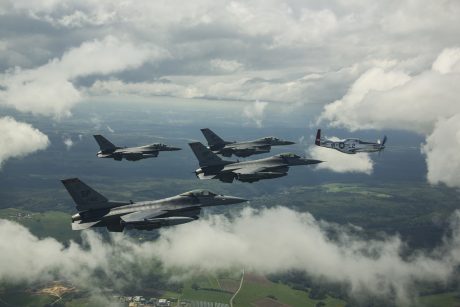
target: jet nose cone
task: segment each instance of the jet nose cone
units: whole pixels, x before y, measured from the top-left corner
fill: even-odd
[[[307,163],[305,164],[318,164],[324,162],[324,161],[312,159],[305,159],[303,160]]]
[[[297,143],[290,141],[284,141],[284,143],[283,141],[284,145],[293,145]]]
[[[171,151],[178,151],[182,149],[178,147],[177,147],[168,147],[168,150]]]
[[[226,205],[240,203],[249,201],[248,200],[243,198],[231,196],[223,195],[215,197],[220,200],[219,201]]]

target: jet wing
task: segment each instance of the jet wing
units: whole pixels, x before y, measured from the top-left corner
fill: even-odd
[[[253,174],[257,173],[271,170],[273,168],[278,168],[288,166],[287,164],[280,164],[272,167],[268,166],[253,166],[229,168],[224,170],[224,172],[231,172],[235,174]]]
[[[229,148],[237,150],[243,150],[254,149],[258,146],[246,144],[230,144],[225,146],[227,148]]]
[[[146,147],[132,147],[118,149],[114,152],[117,153],[121,153],[125,155],[130,154],[143,154],[147,153],[150,154],[154,154],[154,153],[158,154],[158,151],[149,147],[147,147],[148,146],[147,144]]]
[[[126,223],[130,223],[147,222],[151,221],[153,222],[156,220],[161,220],[162,218],[166,218],[165,215],[170,218],[183,216],[185,212],[193,211],[194,210],[198,210],[198,215],[201,208],[200,206],[193,206],[189,207],[169,210],[167,209],[159,209],[159,208],[140,211],[135,212],[124,215],[120,218]]]
[[[124,222],[129,223],[133,223],[148,220],[162,215],[168,212],[167,210],[160,209],[156,208],[158,209],[153,209],[141,211],[134,212],[123,216],[121,218]]]

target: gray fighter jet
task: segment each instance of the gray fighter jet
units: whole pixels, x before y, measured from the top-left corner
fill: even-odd
[[[100,150],[96,155],[100,158],[112,158],[115,160],[120,161],[124,158],[130,161],[135,161],[147,158],[157,157],[160,151],[174,151],[181,150],[181,148],[172,147],[164,144],[158,143],[151,144],[137,147],[118,147],[111,143],[111,142],[101,135],[94,135],[94,137],[98,144],[99,144]]]
[[[241,198],[216,194],[206,190],[195,190],[183,193],[179,195],[163,199],[153,201],[133,202],[131,201],[127,202],[111,201],[87,185],[77,178],[61,180],[76,204],[78,212],[72,216],[72,230],[81,230],[93,227],[106,227],[111,232],[121,232],[125,228],[130,229],[151,230],[166,226],[176,225],[191,222],[198,219],[202,208],[210,206],[228,205],[245,202],[245,199]]]
[[[268,153],[271,149],[271,146],[290,145],[295,144],[294,142],[282,140],[278,138],[274,137],[265,137],[250,141],[237,142],[233,142],[225,141],[212,131],[208,128],[201,129],[201,130],[208,143],[208,148],[215,153],[220,154],[226,157],[231,157],[233,153],[235,156],[242,157],[247,157],[256,154]]]
[[[351,154],[355,154],[361,152],[379,152],[385,149],[385,145],[387,138],[385,135],[382,141],[378,140],[377,142],[368,142],[364,141],[354,138],[350,138],[338,141],[328,140],[321,136],[321,129],[318,129],[315,141],[315,145],[319,146],[334,149],[344,153]]]
[[[188,143],[199,161],[200,168],[195,171],[196,176],[200,179],[218,179],[223,182],[231,183],[234,179],[244,182],[255,182],[264,179],[268,179],[286,176],[290,166],[301,165],[307,165],[321,163],[322,161],[303,158],[291,153],[285,153],[266,158],[256,160],[239,162],[223,160],[200,142]]]

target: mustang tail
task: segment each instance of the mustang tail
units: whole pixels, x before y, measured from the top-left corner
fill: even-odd
[[[321,144],[321,129],[318,129],[317,132],[315,142],[316,145],[320,146]]]

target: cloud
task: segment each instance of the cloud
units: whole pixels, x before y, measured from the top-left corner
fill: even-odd
[[[452,187],[460,187],[460,159],[458,155],[460,151],[460,114],[457,114],[448,119],[440,120],[431,134],[426,137],[426,142],[422,147],[422,153],[426,154],[426,159],[428,170],[427,177],[429,182],[436,184],[440,183],[444,183]]]
[[[83,99],[84,94],[74,84],[77,78],[98,74],[105,75],[138,67],[150,59],[160,56],[161,52],[153,47],[136,45],[128,41],[124,41],[112,36],[107,36],[102,39],[84,42],[78,47],[70,49],[63,54],[60,59],[55,58],[40,67],[29,69],[16,68],[0,75],[0,104],[15,108],[20,111],[44,115],[52,115],[56,117],[62,117],[69,116],[71,108],[78,102]]]
[[[364,129],[401,129],[427,135],[427,143],[424,147],[423,153],[425,153],[429,171],[428,180],[432,183],[446,183],[450,185],[460,186],[460,181],[454,178],[453,173],[460,172],[460,156],[452,154],[451,148],[457,148],[457,136],[460,131],[460,127],[454,123],[460,113],[460,105],[457,100],[460,95],[460,48],[449,48],[443,50],[434,61],[431,68],[412,76],[396,68],[385,68],[377,67],[370,69],[359,77],[341,99],[325,106],[319,120],[328,122],[333,126],[344,127],[351,130]],[[442,148],[435,148],[436,144],[444,144]],[[448,134],[451,138],[450,143],[444,136]]]
[[[262,127],[262,123],[266,107],[268,106],[268,102],[259,101],[255,101],[253,104],[245,106],[243,110],[243,115],[247,118],[255,122],[258,128]]]
[[[219,72],[229,73],[234,72],[242,68],[243,65],[237,61],[233,60],[213,59],[210,63],[213,69],[214,69]]]
[[[371,67],[371,62],[396,59],[399,68],[409,75],[419,72],[436,53],[455,42],[459,34],[457,22],[460,6],[455,0],[432,3],[422,6],[407,1],[366,4],[362,1],[335,1],[319,4],[314,1],[219,1],[203,0],[185,4],[180,1],[158,2],[129,0],[118,6],[109,1],[84,0],[77,3],[70,1],[38,1],[34,2],[6,0],[0,4],[0,10],[7,48],[0,48],[0,67],[12,70],[17,66],[33,69],[54,58],[60,58],[65,51],[87,42],[104,40],[108,33],[116,33],[121,42],[130,42],[140,50],[144,48],[146,41],[167,51],[168,55],[153,63],[148,61],[131,68],[132,72],[103,72],[126,85],[125,89],[141,88],[139,95],[169,95],[181,97],[199,97],[308,103],[323,103],[335,100],[343,95],[343,91],[355,77]],[[88,90],[94,82],[77,86],[77,92],[72,92],[75,82],[64,78],[72,84],[61,82],[59,87],[69,95],[69,104],[79,99],[78,94],[95,94]],[[115,96],[120,87],[112,83],[103,88]],[[164,77],[172,81],[169,85],[151,82]],[[319,79],[306,81],[302,76],[321,75]],[[109,78],[93,77],[105,83]],[[125,56],[118,56],[123,65]],[[342,70],[341,77],[335,74]]]
[[[365,153],[349,154],[342,153],[336,150],[317,146],[310,146],[307,150],[307,155],[314,159],[325,161],[325,163],[321,163],[316,166],[316,169],[325,169],[340,173],[364,173],[370,175],[373,171],[373,166],[374,164],[371,158],[369,153]],[[327,139],[335,139],[329,137]]]
[[[74,143],[71,138],[72,137],[64,137],[63,140],[64,145],[65,145],[67,150],[71,150],[70,149],[74,144]]]
[[[39,150],[43,150],[48,147],[49,143],[50,143],[48,137],[38,130],[26,123],[18,122],[11,117],[0,117],[0,167],[8,159],[16,157],[23,157]]]
[[[185,225],[162,229],[157,240],[142,243],[123,234],[112,235],[108,242],[91,231],[83,232],[83,246],[72,242],[67,248],[52,238],[38,239],[21,225],[5,220],[0,220],[0,245],[3,251],[0,255],[0,280],[13,282],[45,280],[55,278],[64,278],[81,287],[103,287],[108,283],[117,289],[130,284],[158,269],[150,264],[160,261],[169,274],[190,274],[243,268],[263,274],[300,270],[316,277],[347,284],[351,295],[366,294],[377,297],[390,297],[406,303],[412,299],[414,294],[409,291],[419,282],[446,282],[453,276],[456,266],[460,264],[460,212],[455,212],[452,218],[452,237],[446,238],[443,244],[433,251],[416,251],[408,255],[400,238],[396,236],[375,240],[364,239],[358,234],[352,234],[346,227],[315,220],[310,214],[279,207],[277,208],[255,210],[246,208],[229,219],[222,216],[212,216]],[[326,233],[334,229],[339,235],[337,240],[331,240]],[[115,278],[122,273],[123,278]],[[407,257],[402,256],[404,251]]]

